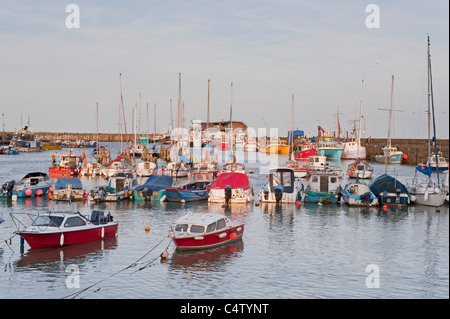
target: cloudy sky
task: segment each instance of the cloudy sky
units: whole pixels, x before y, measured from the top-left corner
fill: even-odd
[[[283,136],[289,127],[292,95],[294,95],[294,126],[311,135],[317,134],[318,125],[333,132],[336,128],[338,111],[342,130],[351,130],[351,121],[358,118],[362,79],[364,83],[363,109],[365,136],[387,137],[388,112],[378,109],[390,107],[391,74],[395,76],[394,89],[394,108],[404,112],[393,112],[393,137],[425,138],[427,130],[425,109],[427,81],[426,38],[430,34],[438,138],[449,138],[449,4],[448,0],[414,1],[385,1],[239,0],[205,0],[91,1],[71,0],[80,8],[80,28],[69,29],[66,25],[66,6],[72,2],[56,1],[0,1],[0,37],[1,41],[0,108],[7,132],[18,128],[29,120],[34,131],[69,132],[96,132],[96,103],[99,102],[99,130],[106,133],[118,132],[120,93],[119,74],[122,73],[123,95],[128,131],[131,132],[132,111],[137,103],[141,119],[141,131],[147,130],[147,102],[150,110],[150,130],[153,131],[153,108],[156,103],[158,131],[168,127],[170,120],[170,98],[173,106],[173,119],[177,119],[178,73],[182,76],[182,99],[185,104],[186,121],[197,119],[206,120],[208,79],[211,79],[211,120],[229,120],[231,99],[231,83],[233,83],[233,120],[240,120],[255,128],[276,127]],[[366,28],[366,6],[371,3],[378,5],[380,12],[380,28]]]

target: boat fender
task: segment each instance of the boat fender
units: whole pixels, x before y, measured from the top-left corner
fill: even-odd
[[[101,229],[101,237],[103,240],[105,233],[104,227],[103,226]]]
[[[64,235],[65,234],[61,233],[60,240],[60,246],[63,246],[64,244]]]

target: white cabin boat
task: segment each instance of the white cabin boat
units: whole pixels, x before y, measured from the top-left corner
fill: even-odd
[[[258,195],[261,202],[270,203],[293,203],[300,202],[302,197],[301,192],[303,189],[303,184],[297,180],[296,180],[293,168],[286,168],[284,167],[282,168],[271,169],[268,176],[268,183],[264,186],[260,190]]]

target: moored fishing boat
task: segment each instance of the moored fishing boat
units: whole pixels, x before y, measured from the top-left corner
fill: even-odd
[[[52,166],[48,170],[50,177],[56,177],[60,178],[67,177],[74,177],[78,176],[78,175],[81,170],[81,164],[79,160],[79,157],[69,152],[70,153],[54,154],[52,156]],[[56,163],[56,157],[60,157],[59,163]]]
[[[94,210],[89,217],[81,214],[78,210],[77,205],[69,200],[53,200],[47,212],[38,214],[27,214],[33,222],[29,225],[24,223],[17,212],[10,214],[17,228],[15,233],[23,237],[32,249],[39,248],[59,247],[69,245],[79,244],[92,241],[116,236],[118,225],[113,219],[110,213],[106,214],[102,211],[98,211]]]
[[[52,198],[57,199],[69,199],[73,201],[76,200],[80,200],[87,199],[87,195],[84,188],[83,188],[81,180],[78,178],[59,178],[56,182],[51,194]]]
[[[346,184],[344,188],[341,192],[342,198],[347,205],[352,206],[372,206],[377,204],[378,200],[376,196],[372,193],[368,185],[364,183],[358,181],[354,181],[356,182],[351,182]]]
[[[138,186],[138,183],[131,173],[118,173],[113,177],[109,181],[108,186],[97,186],[89,192],[89,194],[93,200],[101,202],[105,201],[107,202],[114,201],[118,201],[126,199],[130,199],[134,188]]]
[[[227,204],[240,203],[247,203],[251,201],[253,194],[253,189],[251,185],[248,177],[246,174],[237,172],[222,172],[217,178],[211,185],[210,195],[209,196],[208,201],[214,203],[223,203]]]
[[[96,162],[88,162],[90,163],[86,163],[85,167],[82,168],[80,172],[80,175],[83,176],[93,177],[100,176],[102,175],[102,171],[103,167],[100,163]]]
[[[0,196],[1,198],[5,198],[15,196],[19,198],[26,197],[41,196],[47,194],[51,189],[55,182],[51,181],[47,174],[40,172],[31,172],[26,175],[19,181],[15,183],[15,180],[9,181],[4,184],[1,189]]]
[[[146,182],[133,188],[132,193],[133,200],[161,201],[164,201],[166,198],[165,193],[165,189],[172,186],[173,182],[173,178],[169,176],[159,175],[153,175],[148,178]]]
[[[293,168],[281,168],[271,169],[268,176],[268,181],[266,185],[261,188],[258,195],[261,202],[269,203],[293,203],[300,202],[302,198],[301,192],[303,189],[303,184],[296,180]]]
[[[308,184],[305,190],[304,195],[304,203],[317,203],[321,204],[328,203],[338,203],[340,199],[341,188],[338,177],[335,173],[319,172],[313,172],[308,177]]]
[[[378,203],[381,205],[394,206],[405,206],[409,205],[411,201],[410,194],[405,185],[395,178],[386,174],[384,174],[379,176],[369,185],[370,189],[378,199]]]
[[[373,178],[374,173],[373,171],[373,167],[367,163],[367,162],[360,159],[357,159],[356,161],[348,165],[347,169],[347,173],[349,178],[365,179],[369,179]]]
[[[157,174],[157,164],[153,162],[149,161],[146,161],[138,163],[136,171],[136,175],[140,177],[146,177]]]
[[[244,230],[244,224],[241,222],[231,220],[223,214],[216,213],[196,214],[190,213],[178,219],[169,233],[178,250],[203,249],[210,248],[237,241],[242,237]]]
[[[206,200],[209,196],[210,186],[212,182],[212,176],[209,174],[195,174],[190,182],[180,186],[174,187],[168,187],[165,189],[166,201],[183,202],[188,202],[193,201]]]

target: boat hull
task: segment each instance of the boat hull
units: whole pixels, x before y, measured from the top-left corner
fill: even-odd
[[[61,232],[30,232],[23,231],[21,232],[16,232],[25,239],[31,248],[42,248],[59,247],[69,245],[79,244],[96,240],[106,238],[115,237],[118,226],[117,222],[108,224],[101,225],[87,229]]]
[[[403,154],[402,152],[400,153],[392,154],[389,156],[388,163],[391,164],[401,164],[403,160]],[[376,162],[385,163],[386,161],[386,156],[384,155],[375,155],[375,160]]]
[[[243,234],[244,229],[244,225],[243,224],[221,231],[208,234],[199,234],[196,236],[185,236],[179,237],[173,236],[172,238],[178,250],[191,250],[206,249],[215,247],[227,244],[241,239]],[[234,233],[236,234],[236,238],[232,239],[233,236],[230,235]]]
[[[319,155],[326,156],[328,160],[329,159],[334,160],[339,160],[341,159],[343,150],[341,149],[319,149],[319,152],[318,150]]]
[[[204,200],[208,199],[210,193],[206,190],[188,191],[175,189],[171,188],[167,188],[166,191],[166,197],[167,201],[180,202],[186,202]]]
[[[307,191],[304,197],[304,202],[307,203],[314,203],[329,204],[333,204],[338,203],[338,197],[336,194],[332,193],[327,193],[317,192]]]
[[[285,155],[289,154],[289,147],[286,145],[271,145],[266,148],[265,151],[268,154],[274,154]]]
[[[68,177],[73,177],[78,176],[79,172],[80,171],[76,168],[64,168],[57,166],[59,167],[53,167],[48,169],[48,172],[50,176],[55,178]]]

